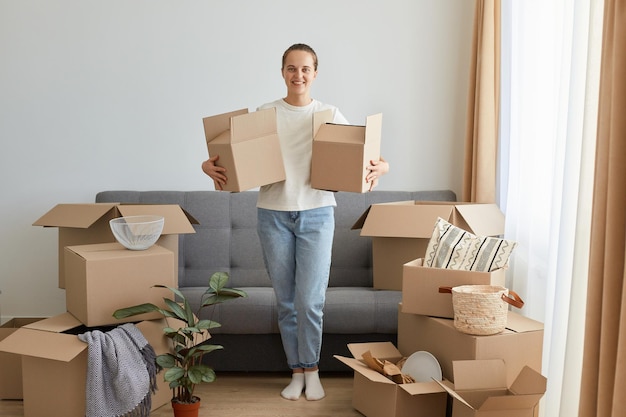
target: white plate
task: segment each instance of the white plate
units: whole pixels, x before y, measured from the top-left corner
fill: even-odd
[[[431,353],[424,351],[417,351],[408,357],[401,370],[403,374],[409,375],[417,382],[428,382],[433,379],[441,381],[442,379],[442,371],[439,363],[435,357]]]

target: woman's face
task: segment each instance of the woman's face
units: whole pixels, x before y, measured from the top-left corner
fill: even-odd
[[[288,95],[309,95],[311,85],[316,77],[317,73],[312,55],[305,51],[295,50],[288,53],[286,57],[284,66],[282,70],[282,74],[288,90]]]

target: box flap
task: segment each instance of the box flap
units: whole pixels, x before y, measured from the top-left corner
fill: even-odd
[[[538,403],[541,398],[542,394],[532,395],[510,395],[491,396],[487,398],[479,408],[480,411],[510,410],[518,410],[531,409]]]
[[[397,385],[392,381],[388,378],[382,374],[368,367],[365,363],[360,360],[353,358],[349,358],[337,355],[334,355],[334,357],[348,366],[371,381],[380,383]]]
[[[368,342],[364,343],[352,343],[347,345],[348,349],[355,359],[362,359],[365,352],[370,351],[374,358],[393,361],[394,359],[398,360],[402,358],[401,354],[395,346],[390,342]]]
[[[24,328],[35,330],[48,331],[48,332],[59,333],[69,330],[82,325],[82,323],[70,313],[66,312],[61,314],[38,321],[24,326]]]
[[[106,243],[100,243],[80,245],[71,245],[64,248],[64,252],[71,252],[76,254],[82,258],[91,258],[100,257],[100,254],[103,254],[105,258],[109,258],[113,256],[113,254],[119,252],[122,257],[129,251],[124,246],[117,242],[108,242]],[[149,251],[154,247],[159,245],[154,245],[145,250],[139,251],[130,251],[131,256],[141,256]]]
[[[543,395],[547,388],[547,379],[542,375],[528,366],[525,366],[520,372],[518,376],[510,387],[511,392],[517,395],[525,394],[526,395],[538,394]]]
[[[357,230],[362,229],[363,226],[367,217],[368,217],[369,213],[371,210],[372,206],[369,206],[361,215],[355,222],[351,227],[351,230]]]
[[[433,393],[446,392],[437,381],[434,380],[429,382],[422,382],[403,384],[399,384],[399,387],[412,396],[416,395],[427,394]]]
[[[90,203],[86,204],[58,204],[32,224],[35,226],[60,227],[88,228],[109,211],[115,207],[116,203]]]
[[[67,253],[73,253],[82,258],[91,261],[115,259],[135,258],[142,257],[147,257],[165,253],[172,253],[171,251],[157,244],[155,244],[144,250],[138,251],[129,250],[117,242],[110,243],[92,244],[82,245],[66,246],[63,250]]]
[[[9,320],[1,325],[0,324],[0,329],[12,330],[23,327],[27,325],[43,319],[45,319],[41,317],[37,318],[38,317],[18,317]]]
[[[381,139],[382,131],[382,113],[367,116],[366,123],[365,142],[369,145],[374,145],[378,147],[380,143]]]
[[[430,238],[438,217],[475,234],[483,236],[492,236],[501,235],[504,231],[504,216],[496,204],[480,204],[433,201],[405,201],[397,202],[373,204],[357,221],[351,229],[361,229],[361,236],[388,237]]]
[[[235,116],[231,118],[230,122],[231,136],[231,143],[237,143],[246,141],[252,139],[273,135],[277,133],[276,120],[276,108],[269,108],[254,112]]]
[[[466,227],[468,226],[467,230],[476,235],[483,236],[495,236],[504,234],[505,224],[505,216],[496,204],[459,204],[455,207],[463,219]],[[456,226],[463,228],[463,222],[458,221]]]
[[[540,331],[544,329],[544,325],[540,322],[524,316],[514,311],[509,311],[507,315],[507,323],[506,328],[514,332],[519,333],[535,331]]]
[[[118,210],[122,216],[149,215],[156,215],[163,216],[165,219],[162,234],[166,235],[173,234],[182,234],[195,233],[195,230],[191,224],[200,224],[197,220],[178,205],[174,204],[166,204],[162,205],[156,204],[119,204]]]
[[[471,409],[474,410],[474,408],[461,396],[454,390],[453,386],[451,386],[449,381],[435,381],[437,380],[433,381],[436,383],[442,388],[450,395]]]
[[[417,205],[412,201],[403,202],[376,204],[371,206],[361,228],[361,236],[384,237],[425,238],[431,238],[438,216],[449,220],[454,210],[454,206],[450,205],[441,205],[421,204]]]
[[[34,357],[59,361],[68,362],[72,360],[87,348],[87,344],[79,340],[76,335],[58,333],[41,330],[37,330],[26,328],[21,328],[0,342],[0,351]]]
[[[499,359],[492,360],[469,360],[453,361],[454,386],[457,391],[469,390],[492,389],[507,389],[506,378],[506,366],[503,360]]]
[[[317,142],[329,142],[341,144],[356,145],[363,145],[365,142],[365,127],[361,126],[336,124],[327,123],[320,126],[314,140]]]
[[[326,110],[314,113],[313,118],[313,137],[315,138],[319,130],[320,126],[327,123],[331,123],[333,120],[333,112],[331,108]]]
[[[228,131],[231,127],[231,118],[240,115],[248,113],[248,108],[238,110],[213,116],[203,118],[203,122],[206,140],[207,144],[217,137],[221,134]]]

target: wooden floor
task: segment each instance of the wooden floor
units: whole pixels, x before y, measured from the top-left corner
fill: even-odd
[[[198,386],[195,393],[202,398],[200,417],[296,417],[363,417],[352,406],[352,389],[353,377],[352,373],[340,374],[330,373],[321,375],[322,382],[327,396],[319,401],[308,401],[302,396],[300,400],[294,402],[280,398],[280,392],[290,381],[290,375],[277,373],[219,373],[215,382]],[[0,417],[24,417],[22,401],[6,401],[0,401]],[[172,417],[173,413],[169,404],[161,407],[151,413],[150,417]]]

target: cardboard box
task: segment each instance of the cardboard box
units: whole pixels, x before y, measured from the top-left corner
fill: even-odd
[[[178,282],[178,246],[179,234],[188,234],[195,233],[193,225],[199,222],[178,205],[102,203],[93,204],[58,204],[36,221],[33,225],[38,226],[58,228],[58,263],[59,271],[58,276],[59,288],[65,288],[65,279],[64,250],[65,246],[112,242],[116,241],[110,229],[109,220],[123,216],[146,215],[159,215],[165,217],[164,228],[157,244],[171,250],[175,255],[175,278]]]
[[[156,319],[160,317],[158,312],[148,313],[120,320],[116,319],[112,316],[115,310],[149,302],[166,308],[163,298],[171,296],[169,289],[151,288],[157,284],[176,287],[174,275],[174,254],[169,250],[156,245],[141,251],[128,250],[118,243],[91,244],[65,247],[66,289],[66,309],[85,325],[91,327],[98,326],[115,325],[126,322]]]
[[[88,331],[78,320],[69,313],[65,313],[22,327],[0,343],[0,351],[22,356],[24,417],[85,417],[87,360],[88,345],[78,339],[76,335]],[[167,323],[162,319],[158,320],[139,322],[137,326],[158,355],[170,351],[169,339],[164,336],[163,329]],[[157,377],[158,390],[152,397],[152,410],[170,402],[172,393],[160,373]]]
[[[311,186],[316,189],[362,193],[369,191],[371,185],[365,181],[368,172],[366,168],[372,160],[379,160],[382,124],[382,114],[367,116],[366,126],[345,125],[328,123],[332,120],[332,111],[315,113],[314,118],[314,133],[311,172]]]
[[[527,366],[522,369],[511,384],[507,384],[506,379],[507,370],[505,362],[501,360],[478,360],[474,361],[455,361],[453,365],[455,380],[454,385],[446,381],[439,384],[453,397],[452,412],[452,417],[486,417],[490,416],[507,417],[533,417],[539,402],[546,390],[547,379],[538,372]]]
[[[507,327],[502,333],[488,336],[478,336],[465,334],[455,329],[453,319],[438,318],[406,313],[400,310],[398,322],[398,349],[403,353],[425,350],[433,354],[439,360],[444,378],[455,382],[453,370],[453,362],[458,360],[501,359],[507,364],[507,384],[511,384],[525,365],[538,370],[542,369],[543,329],[543,324],[514,312],[509,311]]]
[[[275,107],[250,113],[245,109],[203,118],[205,135],[209,156],[220,155],[216,165],[226,168],[227,184],[223,187],[224,191],[238,192],[277,182],[284,181],[286,177],[279,138],[277,132]],[[219,186],[215,183],[215,189],[220,190]]]
[[[406,384],[397,384],[382,374],[368,367],[362,360],[362,354],[369,350],[375,358],[388,360],[397,363],[402,357],[399,351],[389,342],[377,342],[373,343],[361,343],[347,344],[353,357],[351,358],[335,355],[336,358],[354,370],[353,399],[352,403],[354,408],[367,417],[444,417],[446,413],[446,393],[435,381]]]
[[[464,285],[484,285],[505,286],[505,269],[487,272],[456,270],[440,268],[432,268],[423,266],[423,259],[416,259],[403,265],[402,303],[403,312],[448,318],[454,318],[453,304],[451,294],[439,294],[439,286],[445,286],[454,287]]]
[[[23,398],[22,381],[21,357],[15,354],[0,352],[0,368],[2,371],[0,374],[0,399],[6,399],[17,400]],[[0,342],[23,326],[42,320],[44,318],[14,318],[0,326]]]
[[[402,201],[371,205],[353,225],[351,229],[361,229],[360,235],[372,237],[373,263],[373,287],[379,289],[402,290],[403,265],[410,261],[424,256],[438,217],[479,236],[496,236],[504,233],[504,216],[496,204],[482,204],[430,201]]]

